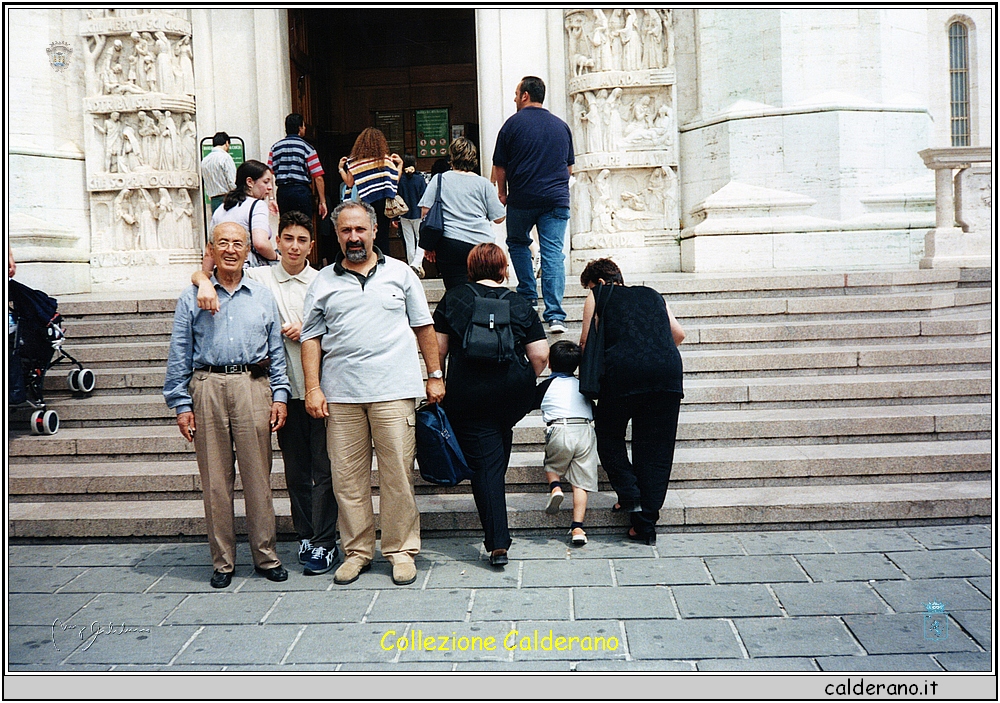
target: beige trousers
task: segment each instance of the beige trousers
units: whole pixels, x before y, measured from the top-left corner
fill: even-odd
[[[249,372],[238,374],[224,374],[195,370],[190,385],[196,428],[194,442],[202,485],[206,524],[214,570],[231,573],[235,567],[236,543],[233,506],[235,474],[234,458],[238,462],[245,500],[247,528],[254,564],[263,569],[281,566],[275,549],[276,537],[275,519],[270,482],[272,460],[270,418],[272,399],[268,376],[253,379]]]
[[[375,548],[375,525],[371,486],[372,448],[378,458],[380,506],[381,548],[383,556],[393,564],[413,561],[420,548],[420,527],[412,481],[412,473],[415,451],[415,404],[413,399],[358,404],[328,403],[329,417],[327,421],[327,444],[332,466],[334,492],[339,508],[339,527],[345,556],[365,564],[373,560]]]

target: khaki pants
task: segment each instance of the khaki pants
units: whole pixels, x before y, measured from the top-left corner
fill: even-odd
[[[327,421],[327,446],[333,470],[334,493],[339,507],[339,526],[345,557],[364,563],[373,561],[375,548],[375,525],[371,486],[372,444],[378,458],[380,497],[380,516],[383,556],[393,564],[412,562],[420,547],[420,527],[411,476],[415,451],[415,402],[411,399],[353,404],[328,403],[329,417]]]
[[[244,495],[250,547],[255,565],[267,569],[281,565],[275,550],[276,532],[270,480],[272,457],[269,421],[272,399],[268,376],[253,379],[249,372],[238,374],[224,374],[195,370],[190,385],[196,428],[194,442],[202,485],[207,531],[214,569],[224,573],[234,571],[236,546],[233,508],[235,473],[234,459],[238,460]]]

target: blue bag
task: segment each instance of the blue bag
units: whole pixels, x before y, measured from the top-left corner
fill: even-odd
[[[447,487],[454,486],[466,479],[471,479],[472,473],[454,435],[451,425],[443,409],[437,404],[423,404],[416,409],[416,456],[421,477],[427,482]]]

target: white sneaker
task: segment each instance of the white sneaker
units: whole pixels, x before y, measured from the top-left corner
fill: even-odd
[[[547,505],[546,504],[545,512],[550,515],[554,515],[558,513],[559,509],[564,497],[563,491],[554,491],[550,493]]]
[[[422,266],[418,266],[410,265],[411,269],[415,272],[419,279],[425,279],[425,272]]]
[[[555,334],[561,334],[566,332],[567,328],[563,322],[559,320],[553,320],[548,323],[550,333]]]

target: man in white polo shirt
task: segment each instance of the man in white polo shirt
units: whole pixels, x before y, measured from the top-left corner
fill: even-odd
[[[301,336],[307,412],[315,418],[327,417],[327,444],[333,466],[334,491],[340,510],[340,531],[345,560],[335,573],[334,583],[349,584],[370,567],[375,547],[375,526],[370,480],[373,444],[378,459],[382,542],[382,554],[392,565],[392,581],[401,586],[416,580],[414,558],[420,547],[419,518],[411,478],[415,448],[415,399],[425,397],[436,404],[445,394],[433,322],[420,281],[407,264],[390,258],[374,247],[376,214],[369,204],[347,201],[332,212],[341,249],[333,265],[322,270],[308,290],[304,304],[304,320]],[[423,384],[417,352],[418,345],[428,372],[428,380]]]

